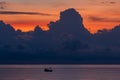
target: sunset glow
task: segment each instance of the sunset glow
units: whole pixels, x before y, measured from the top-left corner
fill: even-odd
[[[29,31],[33,30],[36,25],[40,25],[44,30],[48,30],[47,23],[48,25],[50,21],[55,21],[59,19],[59,13],[64,10],[68,8],[74,8],[80,13],[84,20],[84,24],[87,29],[92,33],[95,33],[97,30],[102,29],[110,29],[114,27],[115,26],[120,24],[120,10],[119,12],[120,4],[120,0],[84,0],[69,0],[69,2],[62,0],[61,1],[55,0],[50,1],[48,0],[36,0],[38,1],[30,0],[0,0],[0,19],[6,22],[7,23],[11,24],[16,30],[19,29],[20,29],[25,32],[25,31]]]

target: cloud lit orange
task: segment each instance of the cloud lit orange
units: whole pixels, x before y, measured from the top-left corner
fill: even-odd
[[[110,1],[102,0],[100,1],[96,0],[92,1],[88,0],[80,0],[72,1],[74,0],[69,0],[69,2],[61,0],[62,1],[54,1],[56,0],[50,1],[37,0],[37,1],[28,0],[22,1],[24,0],[18,1],[20,0],[13,1],[15,0],[6,0],[4,5],[3,4],[1,5],[0,6],[4,7],[3,9],[0,9],[0,11],[5,12],[5,11],[9,11],[10,13],[8,14],[7,12],[6,14],[0,13],[0,19],[6,22],[7,23],[12,24],[13,27],[17,30],[17,29],[21,29],[23,31],[28,31],[33,30],[36,25],[40,25],[42,28],[47,29],[48,29],[47,24],[49,24],[50,21],[55,21],[59,19],[59,13],[64,10],[72,7],[76,9],[82,16],[84,20],[84,24],[87,29],[92,33],[94,33],[98,31],[96,30],[107,28],[105,29],[110,29],[119,24],[120,24],[120,13],[119,9],[120,5],[119,6],[120,2],[119,0]],[[39,13],[43,15],[38,15],[35,13]],[[33,15],[27,15],[28,13]],[[95,21],[93,19],[99,19]],[[50,14],[55,14],[53,15],[48,15]],[[91,21],[90,19],[91,16]],[[102,19],[104,20],[99,20]],[[5,5],[5,7],[3,6]]]

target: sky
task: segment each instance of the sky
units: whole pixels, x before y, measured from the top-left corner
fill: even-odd
[[[102,29],[110,29],[114,27],[115,26],[120,24],[120,9],[119,11],[120,5],[120,0],[0,0],[0,20],[2,20],[9,24],[11,24],[17,31],[17,29],[21,29],[23,31],[28,31],[33,30],[36,25],[40,25],[44,30],[47,30],[48,29],[47,24],[49,24],[50,21],[55,21],[59,19],[59,16],[60,12],[65,10],[66,9],[70,8],[74,8],[80,13],[83,18],[83,21],[85,26],[91,33],[95,33],[97,30]]]

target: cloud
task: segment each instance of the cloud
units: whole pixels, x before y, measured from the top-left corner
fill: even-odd
[[[7,3],[4,1],[0,1],[0,9],[5,9]]]
[[[104,4],[116,4],[118,2],[112,1],[105,1],[100,3]]]
[[[86,11],[88,9],[86,8],[76,8],[76,10],[82,11]]]
[[[0,11],[0,14],[7,15],[11,14],[12,15],[36,15],[49,16],[54,16],[54,14],[48,14],[44,13],[32,12],[24,12],[12,11]]]
[[[110,64],[116,63],[120,63],[120,36],[120,26],[118,26],[109,31],[105,30],[99,31],[101,32],[94,35],[91,35],[85,28],[83,24],[82,18],[76,10],[70,8],[60,13],[60,19],[55,22],[51,22],[50,24],[51,31],[46,32],[41,30],[42,29],[38,26],[33,30],[35,31],[27,32],[15,31],[10,25],[6,24],[2,21],[0,21],[0,63],[3,64],[14,63],[21,64],[19,63],[30,64],[36,64],[40,63],[43,64],[64,63],[72,63],[87,63],[91,64],[100,63],[112,63]],[[108,20],[106,21],[113,20],[113,19],[98,17],[94,16],[90,16],[90,20],[91,19],[95,21],[103,21]],[[22,13],[18,13],[16,14],[20,14]]]
[[[62,7],[67,6],[67,4],[61,2],[57,3],[59,2],[53,2],[51,3],[52,5],[50,6],[55,7],[61,7],[62,4]]]
[[[106,19],[104,18],[93,16],[89,16],[88,18],[93,21],[101,21]]]
[[[93,16],[89,16],[88,19],[92,21],[103,22],[120,22],[120,19],[118,18],[109,18],[101,17]]]
[[[64,1],[60,0],[62,1],[49,1],[48,4],[50,7],[60,9],[58,8],[63,8],[70,7],[68,3]]]
[[[110,1],[108,0],[104,1],[106,0],[101,1],[95,0],[89,0],[90,4],[98,5],[102,4],[103,5],[113,5],[117,4],[117,1]]]
[[[116,2],[110,2],[110,4],[116,4]]]

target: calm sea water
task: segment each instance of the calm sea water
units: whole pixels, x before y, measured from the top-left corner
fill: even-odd
[[[120,80],[120,65],[0,65],[0,80]],[[53,72],[44,72],[44,68],[46,68],[47,67],[51,67],[53,68]]]

